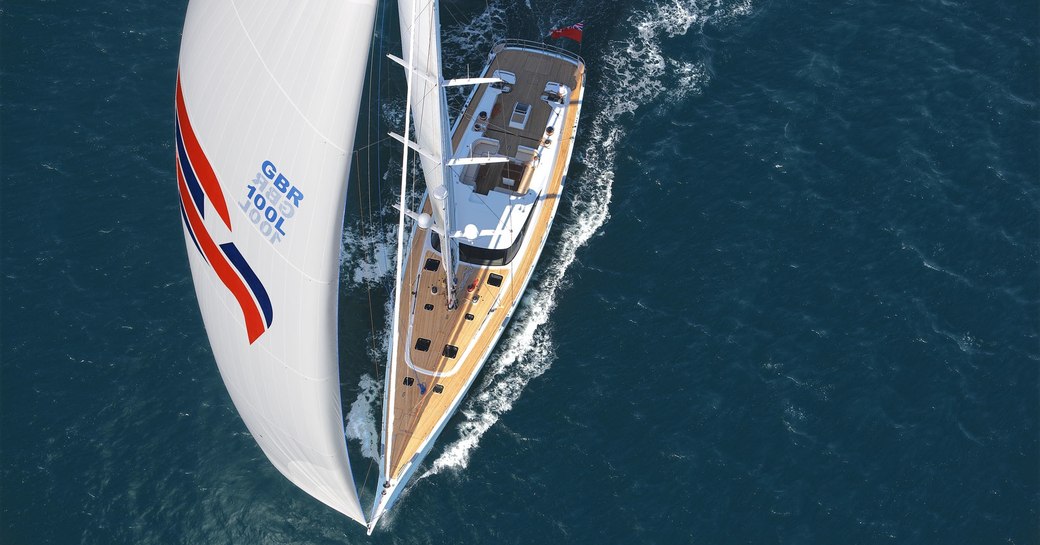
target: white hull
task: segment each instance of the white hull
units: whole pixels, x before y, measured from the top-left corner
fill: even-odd
[[[511,320],[533,275],[533,271],[544,249],[559,203],[573,149],[573,141],[584,90],[583,65],[578,61],[528,46],[495,49],[497,54],[507,51],[514,55],[557,57],[552,63],[570,62],[575,70],[576,84],[548,119],[561,141],[554,144],[546,137],[537,152],[553,159],[538,165],[544,171],[531,173],[530,192],[539,194],[526,211],[530,215],[512,262],[504,265],[461,265],[459,278],[473,279],[474,292],[459,295],[463,306],[453,311],[429,308],[436,305],[424,289],[431,285],[418,267],[441,255],[430,244],[431,238],[424,228],[413,227],[405,281],[411,288],[401,290],[409,300],[395,317],[394,327],[399,333],[398,356],[390,363],[386,381],[386,398],[383,435],[383,453],[379,470],[384,479],[378,490],[368,530],[395,504],[459,406]],[[461,355],[437,358],[439,367],[434,368],[413,347],[430,330],[431,315],[456,319],[466,312],[472,321],[477,316],[486,316],[477,328],[457,321],[449,340],[457,345]],[[476,118],[468,119],[483,103],[473,101],[481,95],[479,88],[474,90],[460,119],[455,125],[454,143],[465,145],[467,126]],[[486,292],[484,282],[497,274],[501,283],[494,292]],[[430,388],[440,387],[442,393],[416,392],[416,385],[430,381]],[[408,403],[423,407],[418,412],[406,413],[402,406]],[[397,423],[409,421],[413,424],[405,437]],[[489,73],[498,55],[494,55],[481,77]],[[436,396],[450,396],[450,403],[436,402]],[[410,375],[422,383],[406,384]],[[456,211],[457,216],[466,217],[466,211]],[[482,307],[489,298],[491,308]]]

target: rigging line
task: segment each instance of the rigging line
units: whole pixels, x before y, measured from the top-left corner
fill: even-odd
[[[376,329],[374,323],[374,317],[372,308],[371,285],[370,281],[365,283],[368,294],[368,306],[370,321],[370,327],[372,332],[371,339],[372,350],[376,351],[375,336]],[[361,185],[359,182],[358,187],[358,195],[362,240],[366,240],[367,234],[364,211],[364,205],[361,193]],[[355,152],[355,162],[357,175],[360,176],[360,167],[357,160],[357,152]],[[372,262],[371,244],[367,249],[369,253],[366,257]],[[376,376],[378,376],[378,365],[376,365]]]
[[[448,4],[442,3],[442,5],[455,22],[459,26],[464,28],[465,26],[460,20],[453,12]]]
[[[455,23],[459,28],[460,31],[465,29],[467,25],[461,22],[461,21],[455,14],[447,4],[441,2],[441,4],[455,22]],[[452,90],[452,92],[457,95],[462,95],[465,94],[457,90]],[[452,100],[457,102],[461,98],[458,96],[452,98]],[[442,50],[442,65],[443,63],[443,43],[441,44]],[[468,62],[467,65],[467,77],[469,77],[468,71]],[[450,110],[449,113],[450,116]]]
[[[367,94],[366,127],[366,141],[370,144],[375,136],[372,132],[372,79],[374,71],[375,58],[375,35],[373,34],[370,40],[369,57],[367,64],[366,87]],[[366,145],[363,150],[357,151],[365,151],[366,181],[368,193],[369,221],[371,221],[373,213],[372,196],[372,169],[370,145]],[[373,238],[370,243],[371,248],[376,244]]]
[[[371,286],[369,282],[366,282],[366,288],[368,299],[368,306],[370,322],[370,336],[373,353],[375,350],[375,331],[374,318],[372,310]],[[363,241],[366,236],[365,220],[363,199],[361,197],[361,186],[359,179],[357,185],[362,237]],[[363,483],[362,490],[366,488],[373,464],[373,460],[370,459]],[[360,176],[359,154],[356,150],[354,159],[355,163],[357,176]],[[378,378],[379,374],[378,363],[373,360],[374,372],[374,376]]]
[[[364,490],[367,486],[367,482],[369,478],[374,461],[370,459],[369,462],[361,490]]]
[[[371,164],[368,144],[372,142],[371,121],[372,97],[371,80],[373,60],[373,43],[375,38],[374,33],[370,38],[370,46],[368,52],[368,58],[366,62],[365,89],[364,97],[367,101],[365,125],[365,147],[354,149],[354,160],[356,167],[358,190],[359,209],[361,217],[362,235],[361,242],[366,248],[366,259],[370,259],[374,242],[368,238],[365,222],[371,219],[372,202],[371,173]],[[366,219],[364,208],[364,197],[360,188],[363,181],[366,185],[369,214]],[[361,171],[360,164],[362,151],[364,154],[365,171],[363,179]],[[357,129],[360,131],[361,120],[359,116]],[[374,324],[370,323],[371,330],[374,334]],[[366,290],[371,291],[368,287],[366,281]],[[371,301],[369,296],[369,306],[371,307]]]
[[[376,117],[376,134],[383,134],[381,125],[382,121],[382,92],[381,94],[383,65],[386,60],[383,47],[384,37],[384,23],[388,3],[384,2],[380,4],[380,17],[378,47],[376,51],[378,57],[376,83],[376,96],[377,108],[375,113]],[[381,144],[390,137],[384,137],[372,145],[376,145],[377,186],[378,190],[377,199],[379,206],[378,218],[381,237],[385,237],[386,231],[383,214],[382,190],[383,168],[381,157]],[[389,271],[389,266],[387,252],[383,252],[383,271]],[[385,280],[384,285],[389,299],[391,287]]]
[[[393,139],[388,136],[375,141],[370,143],[364,146],[357,148],[356,151],[360,152],[379,145],[387,141]],[[377,166],[379,162],[378,156],[379,149],[377,147]],[[378,132],[378,126],[377,129]],[[379,177],[376,178],[379,179]]]
[[[523,134],[511,132],[504,128],[500,128],[500,126],[490,123],[490,118],[485,132],[495,132],[515,137],[520,139],[524,139],[534,141],[540,141],[540,138],[537,138],[523,135]]]
[[[366,123],[366,145],[362,148],[355,150],[355,164],[359,165],[356,169],[358,177],[358,188],[359,209],[361,217],[362,240],[367,242],[366,247],[367,254],[366,261],[375,264],[374,253],[375,239],[369,239],[369,231],[367,223],[371,223],[373,213],[372,196],[372,167],[370,150],[374,136],[372,132],[372,91],[374,56],[376,52],[374,47],[375,35],[373,34],[370,43],[366,80],[368,84],[366,91],[367,96]],[[364,209],[364,198],[361,194],[361,169],[359,163],[362,151],[365,151],[365,181],[367,189],[368,211],[367,218]],[[376,329],[374,323],[370,283],[366,281],[366,288],[368,300],[372,346],[373,352],[375,349],[375,339]],[[378,376],[378,366],[374,367],[375,376]]]

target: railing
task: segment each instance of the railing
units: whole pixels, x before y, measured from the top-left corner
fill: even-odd
[[[584,65],[584,59],[579,55],[560,47],[539,42],[520,39],[508,39],[499,42],[492,48],[492,52],[496,54],[507,48],[516,48],[532,50],[549,52]]]

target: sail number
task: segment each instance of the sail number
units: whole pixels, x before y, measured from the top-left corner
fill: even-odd
[[[252,222],[271,243],[278,242],[287,235],[287,223],[294,215],[304,197],[303,192],[289,181],[287,177],[280,173],[271,161],[264,161],[254,179],[246,185],[247,194],[245,200],[239,203],[239,206]]]

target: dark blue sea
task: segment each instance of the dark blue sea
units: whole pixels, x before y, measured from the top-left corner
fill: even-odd
[[[587,92],[567,194],[526,302],[409,491],[373,535],[293,487],[268,463],[236,413],[212,359],[190,278],[175,186],[173,139],[174,82],[186,2],[40,0],[0,4],[0,283],[0,544],[543,544],[895,544],[1036,545],[1040,541],[1040,9],[1035,1],[541,0],[444,0],[446,70],[456,75],[479,70],[491,44],[506,36],[539,40],[553,27],[584,21]],[[380,14],[344,233],[340,330],[345,425],[365,506],[370,505],[391,274],[393,176],[401,151],[383,136],[403,120],[403,76],[382,54],[400,51],[395,8],[391,3]]]

